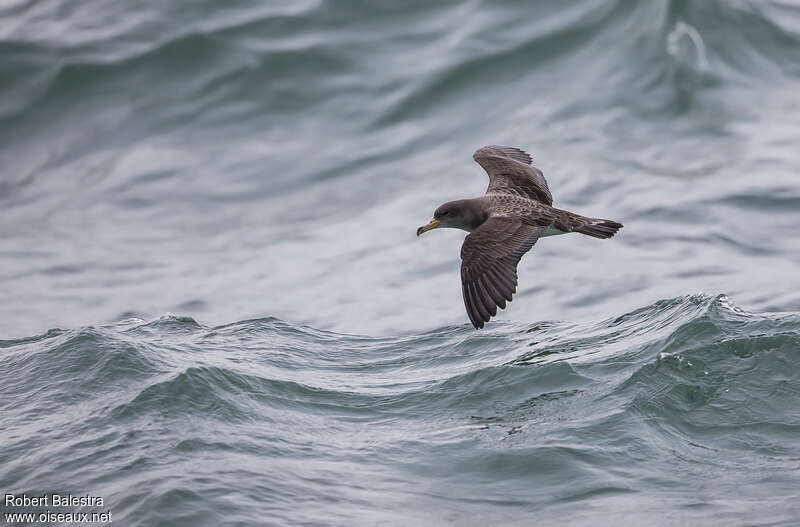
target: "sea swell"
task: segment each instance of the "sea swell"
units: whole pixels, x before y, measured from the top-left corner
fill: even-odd
[[[333,478],[353,479],[382,465],[388,471],[380,484],[411,491],[413,480],[451,485],[439,498],[449,503],[455,475],[486,481],[485,498],[497,505],[546,506],[539,498],[517,492],[512,481],[555,485],[553,508],[578,500],[601,502],[629,494],[655,492],[654,481],[667,488],[681,488],[689,474],[703,482],[719,476],[740,484],[770,476],[793,482],[800,462],[794,439],[800,430],[798,352],[800,345],[800,316],[794,313],[747,314],[725,297],[699,294],[670,299],[597,323],[500,324],[479,333],[465,327],[447,327],[416,335],[378,338],[336,334],[265,318],[209,328],[188,317],[166,316],[148,323],[129,320],[115,325],[51,331],[39,336],[0,342],[4,358],[2,397],[9,402],[0,423],[6,434],[0,482],[4,488],[22,488],[34,480],[39,488],[61,471],[72,470],[79,488],[112,487],[121,501],[132,481],[162,481],[149,472],[156,466],[211,456],[231,467],[215,476],[236,489],[243,477],[257,485],[279,519],[293,517],[274,474],[253,474],[242,461],[278,456],[294,467],[303,458],[334,464],[318,479],[307,473],[292,482],[297,493],[316,494]],[[717,507],[723,517],[740,507],[720,503],[724,489],[699,485],[691,498],[676,496],[676,507]],[[188,485],[204,471],[184,465],[184,477],[169,487],[187,504],[204,499]],[[76,472],[76,458],[109,463],[108,473]],[[571,489],[547,476],[565,470],[584,480]],[[431,457],[450,456],[452,472],[431,471]],[[782,484],[770,498],[772,502],[791,499]],[[354,518],[358,499],[342,507],[343,516]],[[783,511],[772,514],[779,521],[791,507],[785,500]]]
[[[416,335],[400,337],[372,337],[338,334],[290,324],[274,318],[256,319],[215,327],[203,326],[190,317],[168,315],[144,324],[129,319],[118,324],[69,330],[55,329],[34,337],[0,341],[8,365],[17,372],[25,372],[27,380],[15,376],[20,392],[47,384],[63,392],[78,391],[88,386],[102,387],[125,381],[153,379],[153,384],[139,393],[159,387],[169,393],[180,393],[196,382],[223,387],[225,392],[251,392],[272,391],[254,380],[270,383],[293,383],[287,393],[302,392],[327,398],[336,393],[378,398],[388,392],[394,397],[413,396],[452,385],[476,384],[472,389],[486,389],[518,371],[530,373],[566,362],[582,369],[601,371],[612,363],[615,378],[630,367],[630,376],[620,387],[645,374],[648,383],[653,373],[676,366],[676,372],[709,375],[716,365],[725,371],[744,359],[781,358],[798,343],[800,319],[795,313],[749,314],[733,306],[726,296],[709,297],[701,294],[667,300],[597,323],[541,322],[529,326],[507,323],[477,334],[462,326],[446,327]]]

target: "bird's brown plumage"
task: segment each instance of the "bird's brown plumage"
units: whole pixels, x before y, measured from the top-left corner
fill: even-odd
[[[469,318],[476,328],[480,328],[495,315],[498,307],[504,310],[506,301],[511,301],[518,282],[517,265],[521,258],[537,241],[545,227],[528,224],[516,218],[497,216],[487,220],[465,238],[461,251],[462,264],[461,269],[462,293]]]
[[[466,237],[461,250],[462,265],[461,269],[462,293],[468,316],[475,327],[480,328],[495,315],[498,307],[504,309],[507,301],[511,301],[518,283],[517,265],[523,255],[535,244],[545,227],[519,218],[498,215],[491,217]],[[472,157],[487,173],[490,180],[485,194],[500,193],[532,199],[552,206],[552,195],[542,172],[531,164],[533,160],[528,153],[518,148],[491,145],[479,148]]]
[[[553,201],[549,187],[541,171],[532,165],[532,159],[528,153],[518,148],[492,145],[480,148],[474,153],[473,158],[488,174],[490,181],[486,193],[498,192],[518,195],[530,198],[548,205],[552,205]]]
[[[477,149],[472,158],[487,171],[490,180],[484,197],[449,202],[438,209],[432,224],[418,229],[418,235],[439,225],[460,228],[470,231],[464,241],[461,251],[461,273],[463,298],[468,315],[473,325],[479,329],[511,300],[518,284],[517,265],[524,254],[531,249],[540,237],[555,233],[577,232],[599,238],[610,238],[623,226],[614,221],[591,218],[552,207],[553,199],[548,185],[541,171],[533,165],[529,154],[517,148],[492,145]],[[465,222],[464,218],[481,218],[473,223]]]

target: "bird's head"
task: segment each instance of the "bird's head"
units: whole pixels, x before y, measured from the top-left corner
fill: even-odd
[[[431,229],[448,227],[471,231],[486,219],[486,215],[474,200],[458,200],[445,203],[435,210],[433,217],[429,223],[417,229],[417,236],[418,236]]]

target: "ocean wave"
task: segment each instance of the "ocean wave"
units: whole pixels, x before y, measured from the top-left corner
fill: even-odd
[[[130,317],[115,324],[47,333],[0,343],[6,366],[0,373],[0,393],[7,402],[0,423],[7,439],[0,482],[18,487],[21,470],[42,482],[91,460],[118,467],[121,475],[143,477],[162,466],[187,463],[192,459],[228,459],[237,478],[258,479],[247,467],[261,465],[262,478],[279,477],[263,460],[283,459],[294,468],[281,481],[298,492],[318,493],[317,484],[329,489],[335,474],[309,481],[295,459],[322,464],[379,457],[383,466],[402,465],[412,476],[439,477],[438,451],[450,455],[447,476],[521,478],[532,471],[546,480],[569,471],[585,483],[577,488],[552,480],[562,503],[639,492],[628,482],[656,476],[671,485],[700,465],[712,473],[727,474],[741,456],[756,456],[766,471],[784,466],[786,452],[777,445],[800,432],[800,419],[785,408],[800,403],[797,352],[800,347],[800,316],[796,313],[752,313],[739,309],[724,295],[693,294],[664,300],[600,322],[499,323],[478,333],[465,325],[445,327],[417,334],[388,337],[346,335],[293,324],[271,317],[209,327],[189,317],[170,314],[148,322]],[[267,485],[258,500],[274,500],[282,515],[281,493]],[[15,455],[32,445],[40,449],[36,468],[26,467],[32,457]],[[172,479],[164,491],[182,492],[197,482]],[[53,437],[62,438],[46,447],[41,441]],[[489,502],[505,499],[490,493]]]
[[[40,392],[46,378],[47,391],[75,393],[92,386],[98,394],[122,384],[146,385],[115,411],[126,413],[141,408],[151,412],[190,411],[230,418],[244,415],[237,406],[256,404],[318,407],[412,410],[469,406],[471,400],[523,401],[532,397],[578,389],[606,377],[613,380],[610,395],[629,394],[629,404],[672,390],[699,390],[699,405],[708,401],[703,386],[719,387],[719,380],[733,374],[738,361],[751,357],[787,361],[785,354],[800,343],[798,315],[749,314],[734,308],[725,296],[690,295],[667,300],[597,323],[498,324],[497,329],[476,333],[458,328],[445,328],[411,336],[375,338],[337,334],[289,324],[274,318],[257,319],[209,328],[191,318],[171,315],[130,327],[108,326],[65,331],[53,330],[39,336],[0,343],[13,370],[25,373],[7,381],[4,391],[20,394],[32,388]]]

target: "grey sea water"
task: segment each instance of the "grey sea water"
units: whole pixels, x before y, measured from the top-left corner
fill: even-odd
[[[102,496],[104,506],[0,506],[6,513],[111,511],[114,525],[797,525],[800,512],[800,4],[791,1],[371,2],[304,0],[284,2],[6,0],[0,11],[0,494]],[[441,202],[483,193],[487,178],[470,154],[488,142],[527,149],[548,179],[558,207],[625,223],[620,235],[606,242],[576,235],[543,239],[522,261],[515,301],[482,331],[471,329],[460,297],[458,231],[414,235]]]

